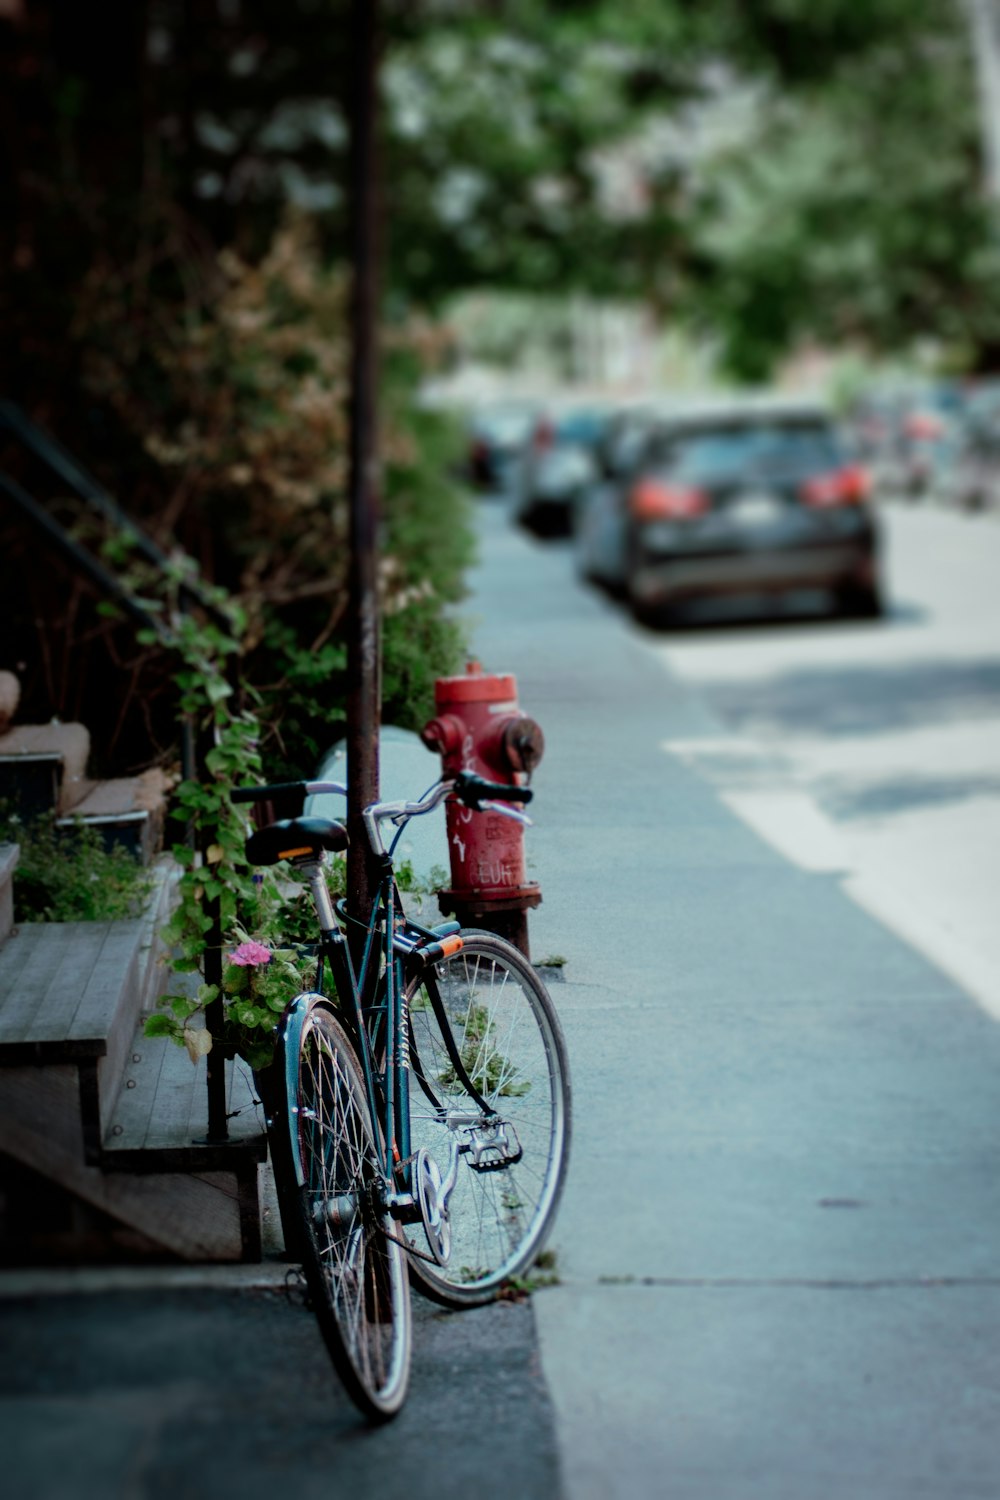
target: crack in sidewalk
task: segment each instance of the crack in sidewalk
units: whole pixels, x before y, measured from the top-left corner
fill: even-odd
[[[1000,1276],[942,1276],[859,1278],[755,1277],[675,1277],[602,1275],[589,1285],[605,1287],[657,1287],[669,1289],[788,1289],[872,1291],[905,1289],[1000,1288]],[[562,1280],[561,1285],[582,1288],[587,1283]]]

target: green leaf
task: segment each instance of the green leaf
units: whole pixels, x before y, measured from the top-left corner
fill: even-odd
[[[174,1034],[175,1024],[169,1016],[158,1012],[148,1017],[144,1024],[144,1035],[151,1038],[170,1036]]]

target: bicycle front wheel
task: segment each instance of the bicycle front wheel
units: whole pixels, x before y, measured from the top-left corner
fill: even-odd
[[[550,997],[529,962],[508,941],[484,932],[465,930],[462,950],[420,973],[407,987],[412,1075],[410,1093],[411,1151],[427,1148],[445,1177],[451,1164],[458,1174],[446,1209],[452,1247],[446,1265],[413,1256],[410,1263],[411,1276],[420,1290],[447,1307],[465,1307],[493,1301],[507,1280],[524,1272],[541,1250],[555,1215],[567,1166],[571,1129],[569,1068],[561,1027]],[[410,1230],[410,1242],[426,1256],[426,1248]]]
[[[405,1397],[409,1374],[411,1331],[409,1289],[403,1252],[393,1237],[393,1225],[383,1205],[384,1179],[361,1071],[345,1031],[320,997],[300,1000],[306,1009],[296,1028],[295,1095],[290,1101],[290,1129],[296,1133],[303,1180],[299,1196],[300,1250],[310,1298],[329,1352],[351,1398],[370,1420],[383,1421],[397,1414]]]

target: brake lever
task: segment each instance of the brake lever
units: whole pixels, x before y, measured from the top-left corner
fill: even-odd
[[[527,827],[535,826],[530,816],[508,805],[490,801],[481,801],[479,805],[480,810],[493,812],[512,819]]]

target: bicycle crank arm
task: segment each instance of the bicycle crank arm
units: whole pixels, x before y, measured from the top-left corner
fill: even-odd
[[[451,1232],[444,1189],[445,1185],[436,1161],[425,1148],[420,1148],[414,1158],[414,1180],[416,1196],[420,1207],[421,1218],[430,1250],[439,1265],[447,1265],[451,1250]],[[455,1156],[457,1178],[457,1150]]]

